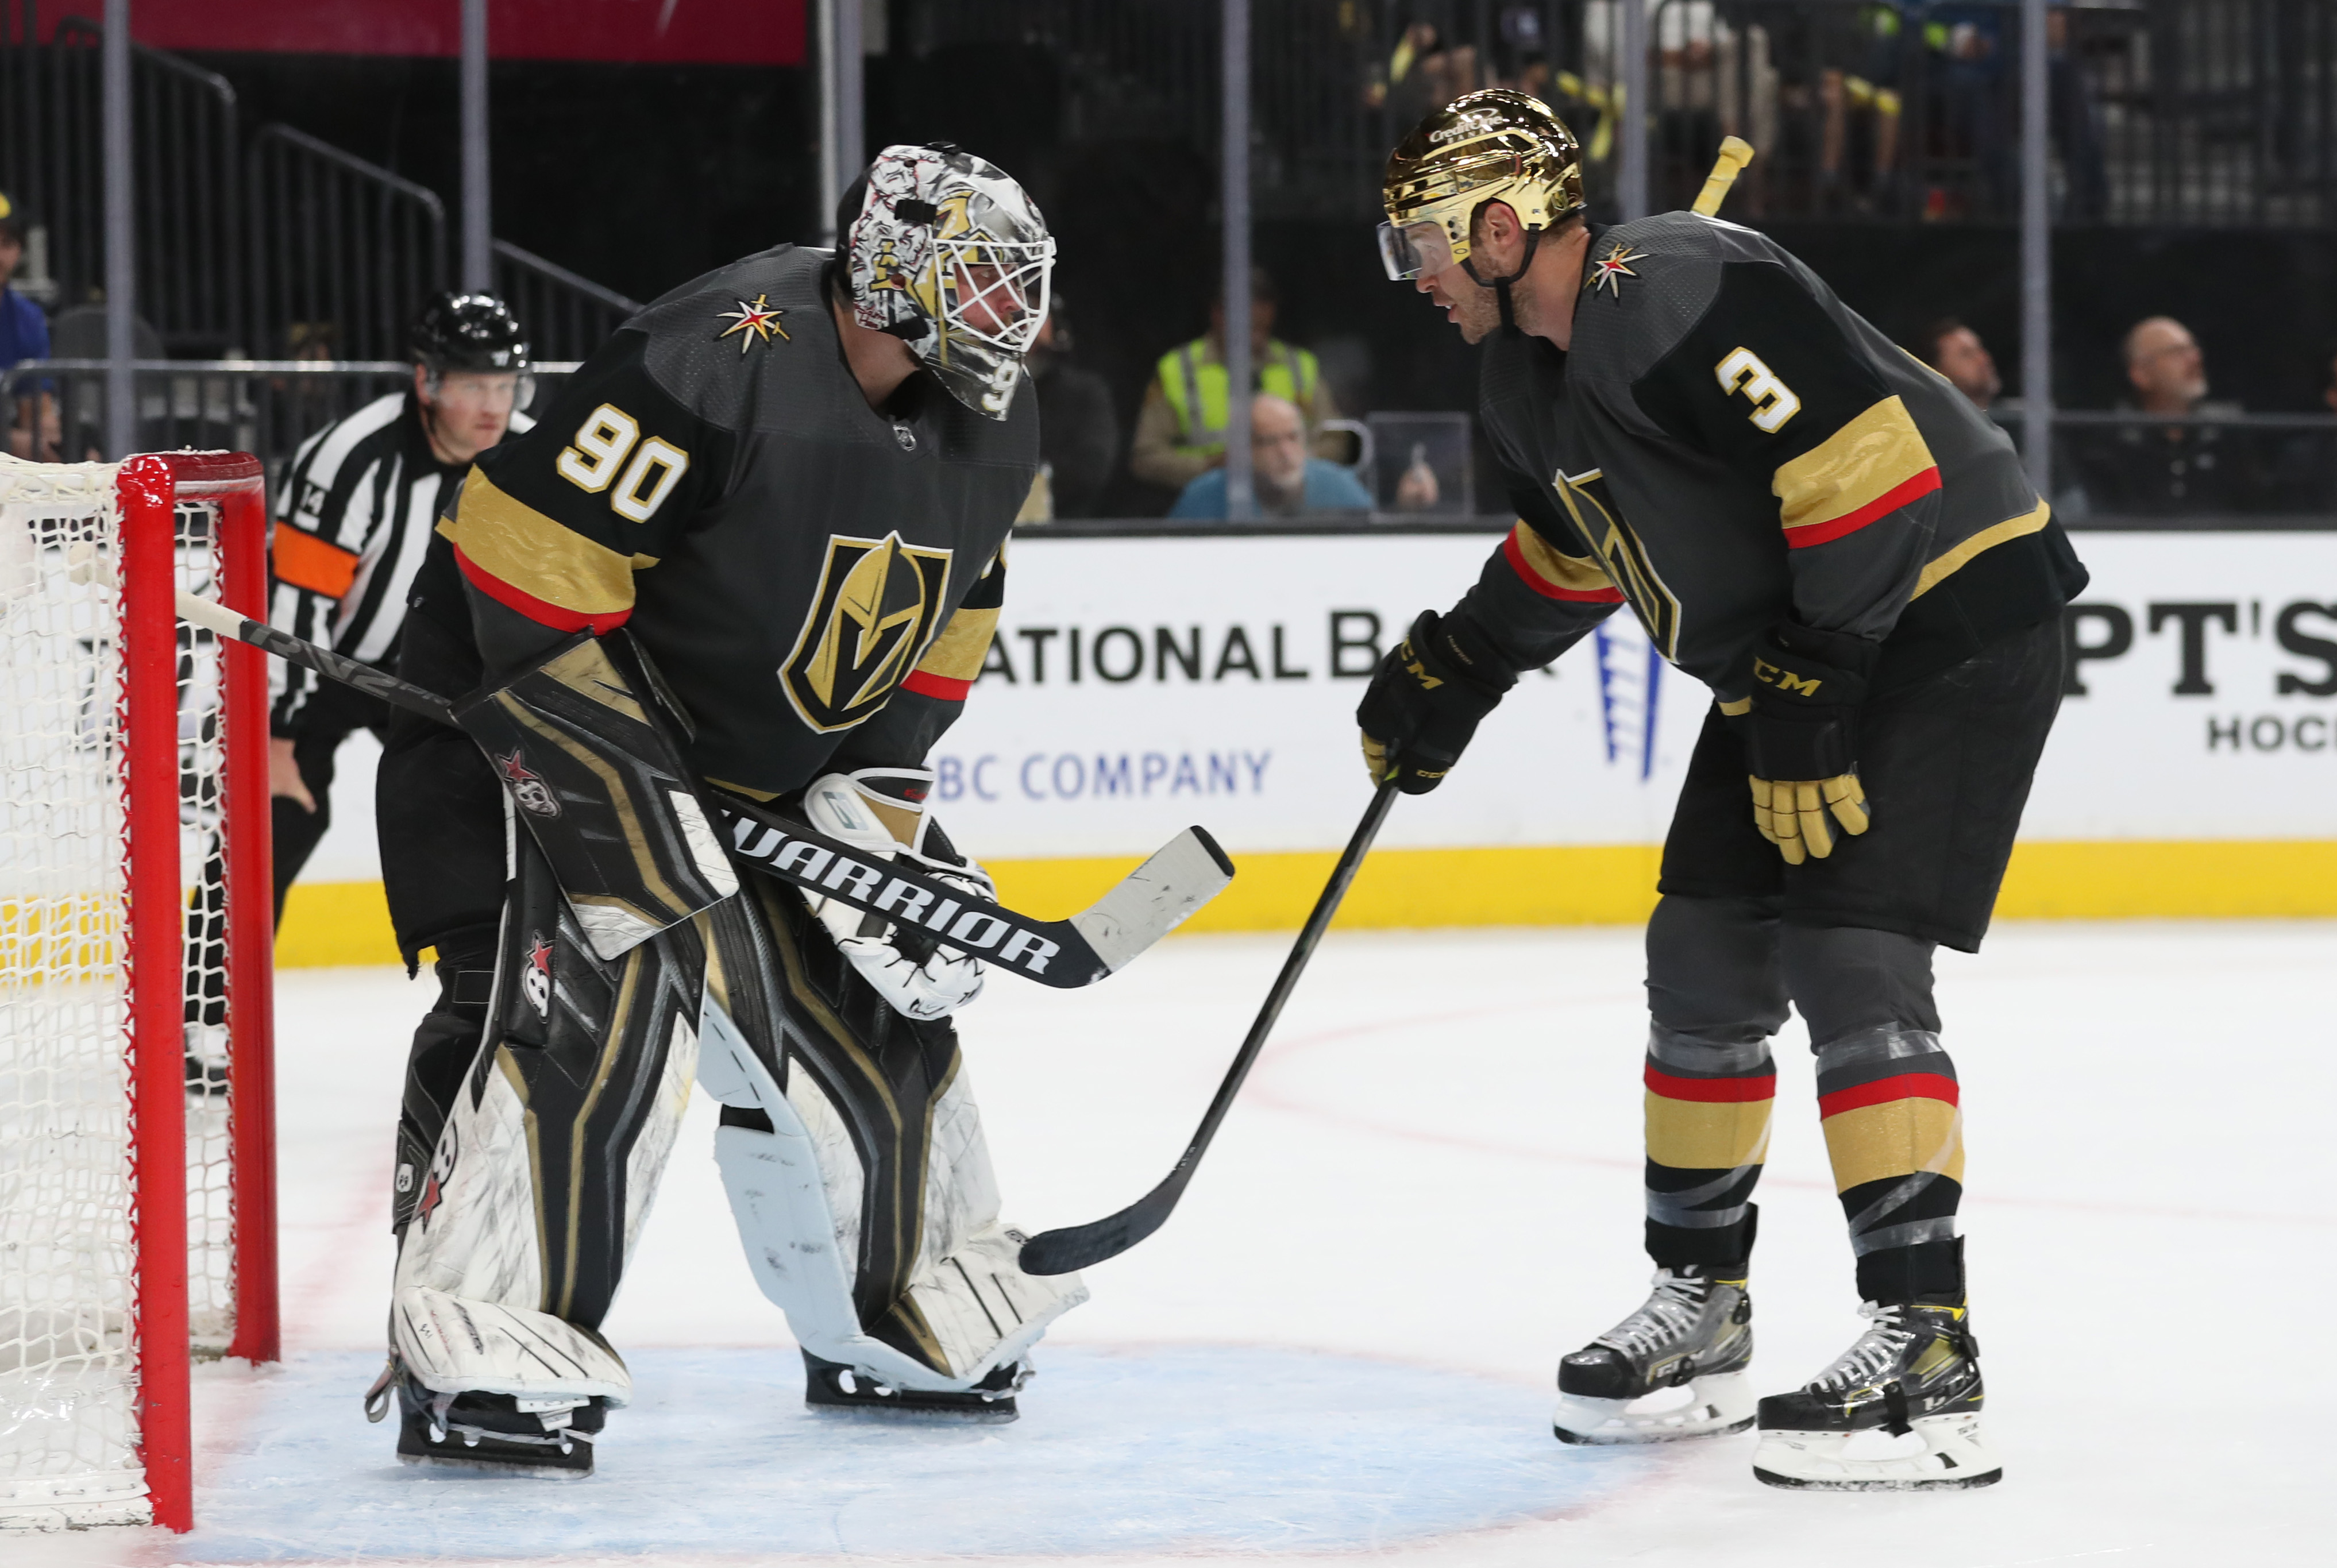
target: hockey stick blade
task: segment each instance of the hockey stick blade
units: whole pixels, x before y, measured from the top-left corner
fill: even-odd
[[[1097,983],[1123,968],[1221,891],[1235,875],[1233,864],[1206,831],[1195,825],[1179,833],[1089,909],[1064,920],[1038,920],[825,835],[755,803],[722,793],[713,798],[735,857],[783,881],[900,923],[915,925],[934,940],[1052,988],[1073,989]],[[318,672],[435,722],[458,728],[450,701],[437,694],[246,618],[219,603],[180,590],[176,607],[181,618]]]
[[[1377,835],[1398,793],[1393,784],[1381,784],[1328,881],[1192,1140],[1168,1175],[1136,1203],[1097,1222],[1043,1232],[1025,1242],[1018,1253],[1024,1272],[1044,1276],[1073,1272],[1119,1255],[1149,1237],[1168,1221],[1233,1103]]]

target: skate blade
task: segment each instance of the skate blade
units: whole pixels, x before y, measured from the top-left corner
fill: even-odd
[[[1009,1403],[1002,1410],[994,1407],[959,1410],[880,1405],[840,1405],[806,1399],[806,1411],[826,1419],[877,1425],[923,1424],[947,1426],[1004,1425],[1019,1420],[1019,1410]]]
[[[1687,1402],[1668,1407],[1636,1412],[1631,1407],[1638,1401],[1561,1396],[1552,1424],[1558,1440],[1572,1445],[1595,1446],[1654,1444],[1728,1435],[1747,1429],[1755,1423],[1757,1402],[1744,1372],[1699,1377],[1689,1383]]]
[[[1980,1437],[1976,1411],[1921,1418],[1910,1424],[1911,1431],[1922,1439],[1921,1452],[1873,1458],[1843,1453],[1860,1433],[1764,1431],[1753,1462],[1755,1478],[1775,1487],[1828,1491],[1890,1491],[1970,1488],[1992,1485],[2002,1479],[2002,1463]]]
[[[536,1479],[563,1482],[591,1478],[592,1468],[570,1468],[435,1453],[416,1455],[400,1450],[397,1456],[401,1464],[416,1467],[426,1473],[434,1471],[475,1475],[522,1475]]]

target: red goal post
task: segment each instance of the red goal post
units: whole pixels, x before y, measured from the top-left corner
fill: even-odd
[[[274,1360],[279,1353],[275,1212],[268,674],[261,654],[177,621],[174,593],[185,588],[264,619],[266,528],[261,463],[248,454],[181,452],[105,464],[36,464],[0,457],[0,1528],[147,1523],[191,1528],[190,1361],[200,1355]]]

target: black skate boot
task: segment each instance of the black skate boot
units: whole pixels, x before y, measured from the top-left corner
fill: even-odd
[[[396,1452],[403,1463],[477,1471],[522,1472],[557,1479],[588,1475],[594,1470],[594,1441],[605,1424],[606,1401],[601,1398],[528,1399],[481,1392],[439,1393],[415,1382],[394,1359],[367,1397],[367,1419],[378,1422],[385,1417],[394,1390],[401,1419]]]
[[[1560,1400],[1553,1426],[1562,1442],[1599,1445],[1661,1442],[1739,1432],[1754,1423],[1754,1399],[1745,1377],[1753,1349],[1746,1271],[1691,1265],[1681,1271],[1659,1270],[1648,1301],[1585,1349],[1562,1358],[1559,1371]],[[1631,1408],[1648,1395],[1686,1388],[1687,1398],[1652,1401],[1650,1409]]]
[[[829,1361],[803,1351],[807,1375],[806,1406],[816,1413],[877,1416],[898,1418],[1003,1424],[1019,1418],[1015,1393],[1034,1374],[1027,1365],[1019,1362],[997,1368],[969,1390],[961,1392],[905,1389],[881,1383],[848,1366]]]
[[[2001,1479],[2001,1465],[1979,1431],[1983,1389],[1975,1344],[1962,1301],[1935,1300],[1902,1305],[1862,1305],[1870,1326],[1841,1358],[1800,1391],[1761,1398],[1757,1410],[1762,1438],[1754,1457],[1755,1475],[1772,1485],[1827,1490],[1893,1490],[1987,1485]]]

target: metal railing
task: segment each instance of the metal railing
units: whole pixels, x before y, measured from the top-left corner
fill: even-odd
[[[429,190],[287,126],[271,123],[254,136],[245,167],[253,215],[250,252],[251,314],[258,341],[280,351],[318,343],[332,359],[384,359],[402,351],[406,330],[420,302],[448,285],[445,204]]]
[[[494,288],[526,330],[533,355],[541,359],[584,359],[629,318],[646,306],[500,239],[493,246]]]
[[[252,453],[267,465],[271,488],[303,440],[384,394],[399,394],[413,384],[414,366],[405,360],[149,360],[133,362],[137,400],[136,450],[229,450]],[[99,456],[104,444],[107,362],[100,358],[24,361],[0,374],[0,406],[15,411],[23,401],[44,394],[53,402],[57,449],[40,455],[71,461]],[[578,369],[576,361],[554,361],[536,365],[532,409],[549,408],[561,382]]]
[[[138,231],[169,240],[142,247],[136,273],[140,307],[171,352],[218,353],[245,342],[244,297],[239,284],[240,195],[235,164],[238,131],[237,96],[228,81],[166,53],[132,45]],[[105,255],[99,165],[101,146],[100,25],[73,15],[57,22],[52,44],[35,45],[35,8],[28,0],[0,31],[0,182],[42,227],[58,307],[88,304],[104,275]]]

